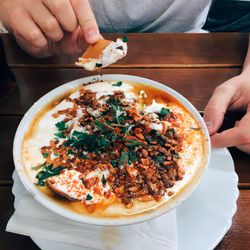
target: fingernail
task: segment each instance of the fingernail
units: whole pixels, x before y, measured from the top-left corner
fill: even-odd
[[[212,134],[213,128],[213,122],[211,121],[205,121],[205,123],[210,134],[211,132]]]
[[[86,35],[86,38],[87,42],[91,44],[97,42],[99,40],[100,36],[100,34],[94,30],[89,30]]]

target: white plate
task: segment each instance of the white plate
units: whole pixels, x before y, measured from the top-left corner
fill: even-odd
[[[206,171],[202,181],[192,195],[183,203],[177,208],[177,220],[178,242],[178,250],[202,250],[213,249],[218,244],[230,227],[232,222],[232,218],[236,211],[236,203],[239,193],[237,185],[238,183],[238,177],[235,172],[232,158],[227,149],[213,149],[212,151],[210,164]],[[83,250],[86,249],[76,245],[71,245],[63,243],[45,240],[38,238],[33,238],[33,240],[41,249],[48,250]]]

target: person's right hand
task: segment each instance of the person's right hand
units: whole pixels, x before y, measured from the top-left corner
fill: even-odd
[[[212,146],[217,147],[230,147],[235,146],[246,153],[250,154],[250,69],[246,69],[239,75],[230,79],[222,84],[216,88],[205,109],[204,116],[211,138]],[[223,131],[218,134],[218,130],[222,124],[224,119],[225,114],[227,110],[240,110],[240,109],[245,111],[245,115],[243,116],[241,120],[236,122],[234,127]]]
[[[44,57],[49,56],[53,53],[60,54],[78,54],[81,50],[83,41],[85,41],[90,44],[94,43],[101,37],[95,18],[88,0],[0,0],[0,18],[8,30],[13,33],[18,43],[25,51],[34,56],[39,57]]]

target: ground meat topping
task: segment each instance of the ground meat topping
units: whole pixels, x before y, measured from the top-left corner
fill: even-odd
[[[67,98],[66,101],[72,103],[73,107],[53,113],[53,117],[58,118],[62,117],[61,121],[55,124],[57,131],[55,139],[51,140],[49,145],[40,148],[45,160],[44,164],[34,167],[40,170],[37,175],[38,185],[44,185],[46,179],[58,174],[65,169],[80,172],[82,183],[86,189],[91,189],[92,194],[102,194],[108,199],[112,194],[128,208],[132,206],[135,199],[145,202],[152,200],[159,201],[165,195],[173,195],[167,190],[184,177],[184,171],[179,162],[179,154],[182,150],[183,138],[172,125],[176,122],[177,116],[174,111],[164,107],[157,113],[149,113],[138,107],[136,101],[132,102],[127,100],[123,91],[116,91],[111,95],[101,96],[98,100],[95,92],[81,88],[79,98]],[[91,177],[91,172],[109,173],[105,175]],[[157,125],[157,130],[152,127],[152,123]],[[105,192],[100,190],[106,188]]]

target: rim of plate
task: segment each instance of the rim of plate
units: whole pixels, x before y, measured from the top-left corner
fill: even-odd
[[[204,121],[194,106],[183,96],[171,88],[156,81],[138,76],[118,74],[109,74],[105,75],[97,75],[81,78],[64,84],[52,90],[43,96],[31,106],[22,119],[18,127],[14,138],[13,153],[15,168],[26,190],[30,192],[37,201],[47,208],[62,216],[75,221],[95,225],[100,225],[113,226],[134,224],[155,218],[172,210],[185,200],[195,189],[201,180],[208,165],[211,153],[211,147],[209,134]],[[93,81],[130,81],[153,86],[166,92],[179,101],[193,116],[199,123],[206,140],[205,141],[205,161],[202,172],[199,177],[192,181],[186,189],[181,192],[176,199],[165,204],[148,213],[143,213],[142,215],[132,216],[129,218],[100,218],[83,215],[64,208],[54,201],[49,198],[35,186],[23,170],[21,150],[22,143],[26,132],[29,128],[29,124],[34,119],[38,112],[52,100],[59,96],[61,96],[71,90]]]

